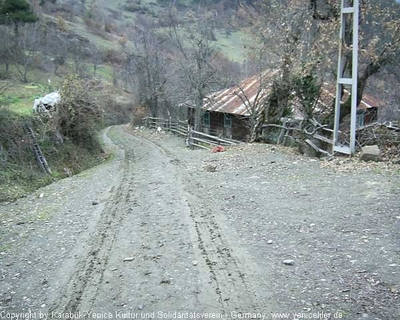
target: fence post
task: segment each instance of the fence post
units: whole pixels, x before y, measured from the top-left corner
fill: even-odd
[[[283,126],[278,137],[277,141],[277,145],[280,145],[281,144],[286,131],[288,131],[283,127],[286,127],[287,121],[286,117],[285,120],[283,122],[282,126]]]
[[[193,149],[192,140],[192,130],[190,126],[191,125],[188,125],[188,129],[187,144],[191,149]]]

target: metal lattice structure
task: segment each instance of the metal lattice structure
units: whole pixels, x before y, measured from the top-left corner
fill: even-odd
[[[359,0],[341,0],[341,15],[339,41],[339,48],[338,67],[336,89],[335,116],[332,153],[337,152],[352,155],[355,151],[356,129],[357,105],[357,95],[358,61],[358,49],[359,27]],[[340,111],[344,86],[349,87],[351,94],[351,116],[350,141],[345,143],[339,143]],[[349,43],[346,43],[346,35],[352,35],[352,46],[350,47],[352,51],[352,58],[351,67],[352,65],[351,75],[345,75],[345,50],[349,48]]]

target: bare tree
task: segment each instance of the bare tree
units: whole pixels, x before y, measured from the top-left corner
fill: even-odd
[[[139,98],[142,104],[148,106],[152,117],[157,117],[160,111],[160,107],[165,107],[168,103],[168,99],[166,93],[166,84],[168,80],[168,68],[170,64],[171,55],[168,55],[167,47],[165,45],[166,39],[157,32],[152,22],[142,19],[140,29],[136,29],[136,32],[131,32],[132,37],[131,39],[134,44],[134,50],[128,50],[125,48],[126,53],[125,66],[126,64],[125,76],[137,84]]]
[[[249,137],[249,141],[250,143],[254,142],[257,138],[262,124],[265,117],[265,113],[268,106],[268,102],[267,97],[268,94],[266,81],[269,82],[271,78],[271,74],[265,72],[260,74],[249,79],[246,83],[251,82],[256,82],[257,89],[256,92],[252,91],[250,96],[243,85],[239,84],[234,92],[235,94],[241,101],[246,108],[247,112],[249,115],[248,126],[250,134]]]
[[[12,82],[8,80],[7,81],[1,82],[0,85],[0,95],[2,95],[12,86]]]
[[[249,53],[247,60],[252,66],[252,71],[255,75],[252,77],[248,78],[246,73],[246,79],[243,81],[235,84],[236,90],[234,90],[234,94],[239,98],[246,109],[248,116],[249,142],[253,142],[258,138],[261,128],[261,126],[265,120],[266,113],[268,106],[268,96],[270,92],[270,83],[272,82],[274,75],[278,72],[275,70],[269,70],[266,66],[265,60],[266,60],[264,48],[256,48],[254,47],[251,53]]]
[[[88,1],[84,0],[80,0],[81,6],[81,14],[84,15],[86,11],[86,2]]]
[[[75,20],[75,16],[77,12],[76,11],[76,5],[78,4],[78,0],[66,0],[65,3],[65,9],[69,11],[66,12],[69,12],[68,20],[72,22]]]
[[[219,53],[215,48],[212,42],[212,26],[201,20],[194,30],[185,30],[179,29],[176,17],[171,12],[170,17],[170,26],[168,35],[171,43],[176,50],[178,57],[176,61],[180,75],[182,79],[184,93],[186,101],[191,99],[194,103],[195,108],[194,121],[195,130],[201,130],[202,108],[205,99],[209,93],[217,88],[220,83],[218,76],[218,68],[213,62]]]
[[[252,29],[257,35],[261,46],[265,53],[266,60],[263,65],[268,69],[277,69],[275,76],[271,79],[270,92],[268,99],[268,105],[266,109],[265,121],[274,124],[280,124],[283,117],[290,112],[290,101],[293,89],[292,78],[296,75],[302,74],[306,69],[310,70],[318,63],[318,59],[310,53],[315,51],[315,37],[312,23],[312,19],[309,14],[308,7],[303,5],[301,0],[272,0],[267,4],[261,1],[258,5],[257,10],[251,7],[247,7],[246,14]]]
[[[92,42],[91,41],[88,48],[91,59],[93,66],[93,76],[96,77],[96,74],[98,66],[102,63],[103,57],[103,52]]]
[[[31,69],[33,65],[34,58],[38,55],[38,51],[41,40],[41,25],[38,23],[33,23],[24,25],[19,28],[18,36],[15,40],[15,46],[11,47],[10,57],[12,57],[13,63],[21,77],[23,82],[26,83],[28,82],[28,74]]]
[[[73,61],[74,65],[74,70],[76,74],[83,75],[85,72],[84,59],[87,54],[87,42],[79,38],[74,38],[68,41],[68,51]]]
[[[12,65],[13,60],[12,53],[12,49],[15,44],[15,42],[11,28],[12,27],[6,26],[0,26],[0,43],[2,44],[0,47],[0,62],[5,65],[5,72],[4,76],[5,78],[9,78],[9,67],[11,63]]]
[[[58,75],[59,68],[65,64],[67,60],[68,56],[68,41],[62,32],[54,28],[47,31],[46,42],[46,51],[48,55],[50,55],[53,65],[54,75]]]

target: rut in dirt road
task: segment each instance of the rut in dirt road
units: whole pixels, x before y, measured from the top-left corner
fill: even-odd
[[[146,311],[162,311],[193,310],[207,312],[211,310],[221,312],[254,310],[261,305],[257,300],[254,287],[239,266],[239,262],[234,256],[227,240],[215,217],[202,210],[202,205],[196,201],[196,197],[186,191],[180,177],[179,161],[172,159],[170,154],[160,146],[143,138],[136,137],[124,132],[123,127],[111,128],[110,136],[118,146],[125,150],[125,161],[122,181],[103,211],[95,233],[91,238],[86,255],[81,256],[74,275],[70,280],[64,294],[50,309],[59,312],[118,312],[122,310],[131,309],[138,305],[146,307]]]
[[[224,222],[219,219],[209,210],[204,207],[204,203],[199,203],[197,195],[191,189],[191,183],[184,185],[181,180],[183,168],[177,159],[169,159],[169,170],[175,177],[175,186],[179,188],[180,199],[188,204],[187,218],[187,226],[190,231],[196,258],[200,260],[198,269],[199,279],[204,279],[200,291],[204,290],[199,298],[199,302],[206,306],[204,310],[210,311],[210,306],[224,314],[233,311],[246,313],[255,310],[264,311],[270,309],[270,305],[258,297],[258,291],[266,288],[258,288],[257,279],[251,279],[247,271],[254,271],[256,267],[252,263],[246,253],[238,249],[234,252],[231,247],[236,247],[236,239],[228,239],[229,235],[223,230],[222,226],[226,226]],[[174,156],[160,144],[141,138],[149,145],[155,147],[168,157]],[[214,303],[209,301],[210,295],[214,298]],[[204,298],[204,291],[208,297]]]
[[[49,309],[55,311],[63,313],[70,312],[77,312],[81,310],[83,304],[89,310],[93,301],[95,298],[100,284],[103,278],[103,274],[108,262],[109,256],[118,233],[120,224],[129,212],[128,208],[135,204],[135,200],[130,197],[133,191],[130,187],[132,179],[132,170],[133,154],[129,152],[125,152],[125,158],[123,179],[114,196],[108,203],[97,225],[95,234],[90,238],[89,251],[78,262],[74,276],[70,281],[64,295]]]

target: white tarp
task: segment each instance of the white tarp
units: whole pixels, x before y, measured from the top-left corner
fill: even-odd
[[[52,92],[41,98],[37,99],[34,100],[33,111],[37,113],[48,112],[52,110],[60,101],[60,94],[57,92]]]

